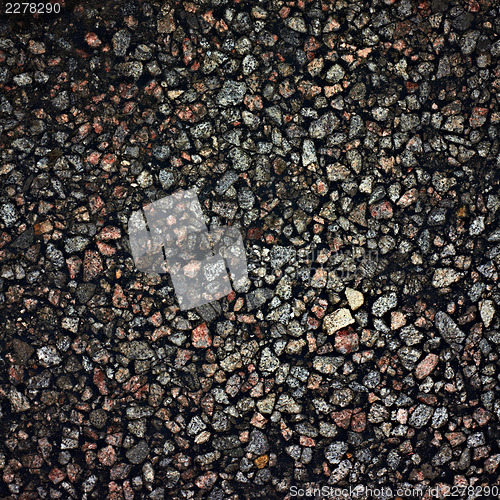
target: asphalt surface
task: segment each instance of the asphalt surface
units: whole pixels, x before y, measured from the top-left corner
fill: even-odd
[[[499,373],[500,157],[499,145],[500,5],[493,1],[280,1],[146,2],[68,2],[57,15],[0,15],[0,495],[5,499],[238,499],[310,497],[316,487],[316,498],[498,498],[500,491]],[[132,257],[127,225],[131,213],[178,190],[196,189],[208,227],[232,226],[242,233],[250,279],[243,290],[195,309],[181,310],[169,275],[140,272]],[[358,487],[358,496],[336,490]],[[362,488],[386,488],[373,495]]]

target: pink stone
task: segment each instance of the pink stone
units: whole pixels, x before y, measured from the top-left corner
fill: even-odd
[[[488,110],[487,108],[475,107],[472,112],[469,122],[472,128],[478,128],[482,126],[486,123],[487,118]]]
[[[314,447],[316,444],[315,440],[313,438],[301,435],[300,438],[300,445],[306,447]]]
[[[335,348],[342,354],[348,354],[358,349],[359,341],[358,334],[355,332],[347,329],[338,331],[335,336]]]
[[[128,306],[128,302],[124,294],[123,290],[121,286],[117,284],[115,287],[112,300],[113,305],[118,308],[127,308]]]
[[[393,214],[393,209],[391,203],[388,201],[382,201],[370,206],[370,212],[373,218],[378,219],[388,219],[392,218]]]
[[[109,394],[109,389],[107,388],[106,381],[106,376],[103,371],[99,369],[95,369],[94,374],[93,380],[94,384],[98,387],[99,391],[102,395],[106,395]]]
[[[406,424],[408,417],[408,411],[405,409],[401,408],[397,410],[396,420],[401,424]]]
[[[258,428],[264,428],[266,424],[269,421],[261,414],[256,412],[253,416],[251,421],[250,424]]]
[[[416,369],[415,375],[418,379],[422,379],[428,376],[434,369],[438,363],[439,357],[434,354],[428,354],[418,365]]]
[[[342,428],[347,429],[348,429],[350,424],[353,411],[352,409],[346,409],[344,410],[332,413],[332,417],[336,425]]]
[[[482,426],[486,425],[491,418],[491,414],[489,412],[482,408],[478,408],[474,411],[473,416],[473,418],[477,421],[480,426]]]
[[[397,203],[400,206],[404,208],[408,207],[410,205],[416,201],[418,196],[418,192],[416,188],[409,189],[400,199]]]
[[[99,46],[100,44],[101,46],[101,41],[95,33],[91,32],[90,32],[86,34],[85,39],[88,45],[94,48]]]
[[[103,271],[103,267],[100,255],[96,251],[86,250],[83,265],[83,281],[90,281],[98,276]]]
[[[119,239],[121,236],[121,232],[119,228],[112,226],[108,226],[104,228],[103,228],[98,237],[98,239],[106,241],[106,240]]]
[[[351,427],[352,431],[357,432],[362,432],[365,430],[366,426],[366,415],[363,411],[359,413],[354,413],[351,420]]]
[[[208,472],[203,475],[199,477],[195,480],[196,485],[201,489],[208,489],[212,487],[215,483],[217,479],[217,473],[213,472]]]
[[[192,343],[194,347],[199,348],[209,348],[212,344],[212,340],[205,322],[192,331]]]
[[[65,476],[66,476],[65,472],[62,471],[56,467],[54,467],[50,472],[48,478],[55,484],[57,484],[64,480]]]
[[[106,256],[110,256],[115,254],[117,249],[107,244],[100,241],[97,241],[97,246],[101,254]]]
[[[71,279],[75,279],[79,272],[82,264],[82,262],[80,258],[76,256],[72,256],[66,260],[66,264],[67,264],[70,276]]]
[[[113,466],[116,461],[116,453],[113,447],[109,445],[104,448],[98,451],[97,455],[100,463],[105,466],[109,467]]]

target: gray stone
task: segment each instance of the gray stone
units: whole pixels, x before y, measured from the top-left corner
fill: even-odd
[[[253,55],[249,54],[247,54],[244,58],[242,62],[242,66],[243,72],[245,75],[249,75],[255,71],[258,67],[259,66],[259,62]]]
[[[54,346],[42,346],[37,352],[38,357],[41,364],[46,367],[57,365],[61,363],[61,358],[59,354]]]
[[[31,345],[25,342],[15,338],[12,342],[13,357],[16,363],[20,365],[24,365],[33,354],[35,350]]]
[[[135,420],[143,418],[152,416],[155,410],[151,407],[131,406],[126,409],[126,418],[131,420]]]
[[[333,374],[339,366],[343,364],[342,358],[327,356],[316,356],[313,360],[313,368],[321,373],[326,374]]]
[[[197,435],[201,432],[207,427],[206,425],[200,417],[196,415],[191,420],[187,427],[186,431],[188,435],[192,436],[196,436]]]
[[[306,167],[312,164],[317,164],[318,160],[314,143],[311,139],[305,139],[303,144],[302,157],[302,164]]]
[[[273,294],[272,290],[268,288],[260,288],[251,292],[247,296],[247,307],[248,311],[256,309],[260,307],[267,301],[272,298]]]
[[[338,64],[334,64],[328,71],[326,75],[326,79],[328,82],[335,83],[339,82],[344,77],[345,73],[342,67]]]
[[[96,285],[91,283],[80,283],[77,288],[76,291],[76,296],[79,302],[82,303],[86,303],[93,296],[95,291]]]
[[[325,456],[330,464],[337,464],[341,462],[342,458],[348,450],[348,446],[346,442],[337,441],[327,446],[325,450]]]
[[[417,428],[421,428],[425,426],[429,421],[432,417],[433,411],[432,407],[424,404],[419,404],[411,414],[408,421],[409,425]]]
[[[236,147],[231,149],[228,156],[232,162],[233,167],[237,170],[245,171],[249,169],[250,165],[250,157],[242,148]]]
[[[11,404],[12,410],[15,412],[21,412],[29,410],[31,407],[29,401],[26,396],[17,390],[12,387],[8,394],[8,398]]]
[[[251,452],[258,455],[262,455],[268,450],[269,446],[268,440],[264,433],[259,430],[255,429],[250,433],[249,445],[245,448],[247,452]]]
[[[354,323],[355,321],[351,314],[350,310],[346,308],[342,308],[329,315],[324,318],[323,327],[326,331],[328,335],[332,335],[339,330],[349,325]]]
[[[130,62],[124,63],[119,66],[124,76],[129,77],[133,77],[136,81],[142,75],[143,71],[143,64],[138,61],[132,61]]]
[[[233,435],[228,436],[219,436],[213,439],[213,446],[215,449],[224,451],[240,447],[241,443],[237,436]]]
[[[312,122],[309,129],[309,134],[311,138],[318,139],[322,139],[331,134],[339,125],[340,121],[332,112],[328,112],[322,116],[318,119]]]
[[[27,73],[21,73],[21,74],[14,76],[13,81],[14,79],[15,84],[19,86],[26,86],[31,84],[32,82],[32,77]]]
[[[441,427],[447,423],[449,417],[448,410],[446,407],[438,407],[434,412],[432,419],[431,426],[435,429],[441,428]]]
[[[460,45],[462,53],[467,56],[473,53],[476,47],[477,41],[481,32],[475,30],[465,33],[460,41]]]
[[[10,203],[5,203],[0,206],[0,217],[3,221],[5,223],[6,227],[10,227],[14,225],[18,218],[18,214],[14,204]]]
[[[444,446],[441,446],[437,454],[433,457],[432,462],[433,466],[441,466],[448,462],[452,459],[452,450],[450,445],[446,444],[442,445]]]
[[[404,132],[411,131],[415,129],[420,123],[420,120],[417,114],[403,114],[401,117],[401,130]]]
[[[89,420],[92,425],[98,429],[102,429],[106,425],[107,419],[107,413],[105,410],[101,409],[95,409],[90,412],[89,416]]]
[[[86,248],[89,245],[90,241],[89,239],[82,236],[77,236],[69,239],[65,243],[65,251],[68,253],[74,253],[79,252]]]
[[[170,157],[171,153],[171,148],[167,145],[157,145],[152,148],[152,153],[155,158],[159,160],[164,160]]]
[[[485,445],[486,441],[485,440],[484,434],[481,432],[477,432],[475,433],[470,435],[467,439],[467,443],[470,448],[474,448]]]
[[[57,248],[54,244],[50,243],[49,243],[46,250],[46,254],[48,258],[53,264],[54,266],[58,268],[62,268],[65,264],[65,259],[63,254],[62,251]]]
[[[230,429],[231,425],[229,420],[226,414],[221,411],[215,411],[212,420],[212,425],[213,429],[217,432],[226,432]]]
[[[463,470],[467,470],[470,466],[470,450],[469,448],[465,448],[461,454],[457,466],[458,464],[458,469]]]
[[[131,37],[130,33],[126,30],[120,30],[114,34],[112,40],[113,48],[115,55],[122,57],[125,56],[127,50],[131,41]]]
[[[279,360],[272,352],[270,348],[266,347],[262,352],[259,367],[261,371],[268,372],[274,372],[279,366]]]
[[[217,96],[217,103],[223,106],[227,106],[236,105],[242,102],[247,88],[245,83],[242,83],[231,80],[226,80],[224,83],[222,88]]]
[[[126,456],[129,461],[134,464],[139,464],[145,461],[148,455],[150,450],[148,445],[145,440],[141,440],[141,441],[131,448],[126,452]]]
[[[428,221],[429,225],[434,226],[443,225],[446,221],[447,210],[444,208],[434,208],[430,213],[428,219]]]
[[[193,138],[198,139],[205,140],[213,135],[213,129],[212,124],[208,121],[204,121],[206,122],[199,123],[191,127],[190,132]]]
[[[58,92],[55,97],[51,100],[53,106],[60,110],[66,109],[69,106],[70,102],[69,95],[67,91],[61,91],[63,92]]]
[[[302,412],[302,406],[297,403],[290,395],[286,394],[281,394],[277,402],[276,406],[276,410],[286,413],[295,414]]]
[[[136,359],[142,360],[147,359],[153,358],[155,354],[153,350],[149,346],[147,342],[143,341],[133,341],[120,344],[119,349],[122,354],[128,358],[135,360]]]
[[[492,45],[490,50],[491,54],[495,57],[499,57],[500,55],[500,39],[493,44]]]
[[[35,237],[34,228],[32,227],[28,227],[23,233],[16,238],[12,244],[12,246],[16,248],[27,249],[33,243],[34,235]]]
[[[290,265],[294,263],[296,259],[296,250],[292,247],[287,247],[276,245],[271,249],[271,265],[273,269],[278,269],[282,267],[286,264]]]
[[[438,311],[435,316],[435,324],[437,328],[445,340],[449,343],[462,343],[465,338],[465,334],[447,314],[441,311]]]
[[[401,362],[406,369],[410,371],[414,369],[416,363],[421,356],[421,352],[417,349],[410,347],[405,346],[398,350],[398,357],[400,358]]]
[[[488,328],[492,322],[495,312],[495,306],[493,300],[482,300],[479,304],[480,315],[485,327]]]
[[[295,16],[293,17],[287,18],[285,21],[286,26],[287,26],[291,29],[297,32],[303,33],[307,33],[307,28],[306,24],[304,20],[301,16]]]
[[[397,306],[397,297],[396,293],[392,292],[388,294],[381,297],[376,300],[372,307],[372,311],[375,316],[380,317],[390,310]]]
[[[230,170],[223,175],[218,181],[215,190],[219,194],[223,194],[238,180],[239,176],[235,171]]]
[[[172,187],[175,183],[175,173],[170,170],[166,169],[162,169],[159,173],[159,179],[163,189],[167,190]]]
[[[230,355],[221,361],[221,366],[224,370],[229,372],[242,367],[242,364],[241,357],[240,353],[235,353],[231,355]]]
[[[368,421],[371,423],[381,423],[388,420],[390,416],[388,410],[384,406],[379,403],[375,403],[370,410],[368,416]]]
[[[452,26],[459,31],[465,31],[470,28],[475,18],[474,14],[470,12],[466,12],[462,11],[463,12],[457,13],[456,17],[452,21]]]
[[[446,287],[456,282],[460,279],[461,274],[453,269],[449,268],[440,268],[435,271],[433,277],[432,281],[432,285],[437,288],[441,288]]]
[[[485,217],[483,216],[479,216],[473,220],[469,229],[469,234],[472,236],[476,236],[482,233],[485,229]]]

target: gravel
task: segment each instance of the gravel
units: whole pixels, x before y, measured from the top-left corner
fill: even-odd
[[[500,252],[499,7],[490,1],[256,2],[68,2],[54,15],[5,15],[0,22],[0,180],[0,237],[1,383],[0,498],[226,499],[289,498],[292,486],[440,487],[497,485],[500,468],[499,418]],[[132,213],[179,190],[195,189],[209,229],[228,226],[242,234],[250,280],[223,298],[190,310],[180,310],[170,274],[141,273],[132,259],[128,222]],[[178,234],[187,256],[192,242]],[[198,272],[195,264],[183,270],[193,276]]]

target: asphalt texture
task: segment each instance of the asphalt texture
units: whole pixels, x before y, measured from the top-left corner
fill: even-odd
[[[492,0],[255,1],[106,1],[65,3],[58,14],[0,14],[0,496],[4,499],[286,499],[315,494],[317,498],[369,499],[498,498],[500,491],[499,371],[500,161],[499,125],[500,53],[500,5]],[[139,271],[135,265],[127,232],[131,213],[179,190],[196,189],[208,227],[232,226],[242,233],[250,279],[244,289],[197,308],[181,311],[170,276]],[[362,488],[386,488],[373,496]],[[359,494],[339,492],[357,486]]]

